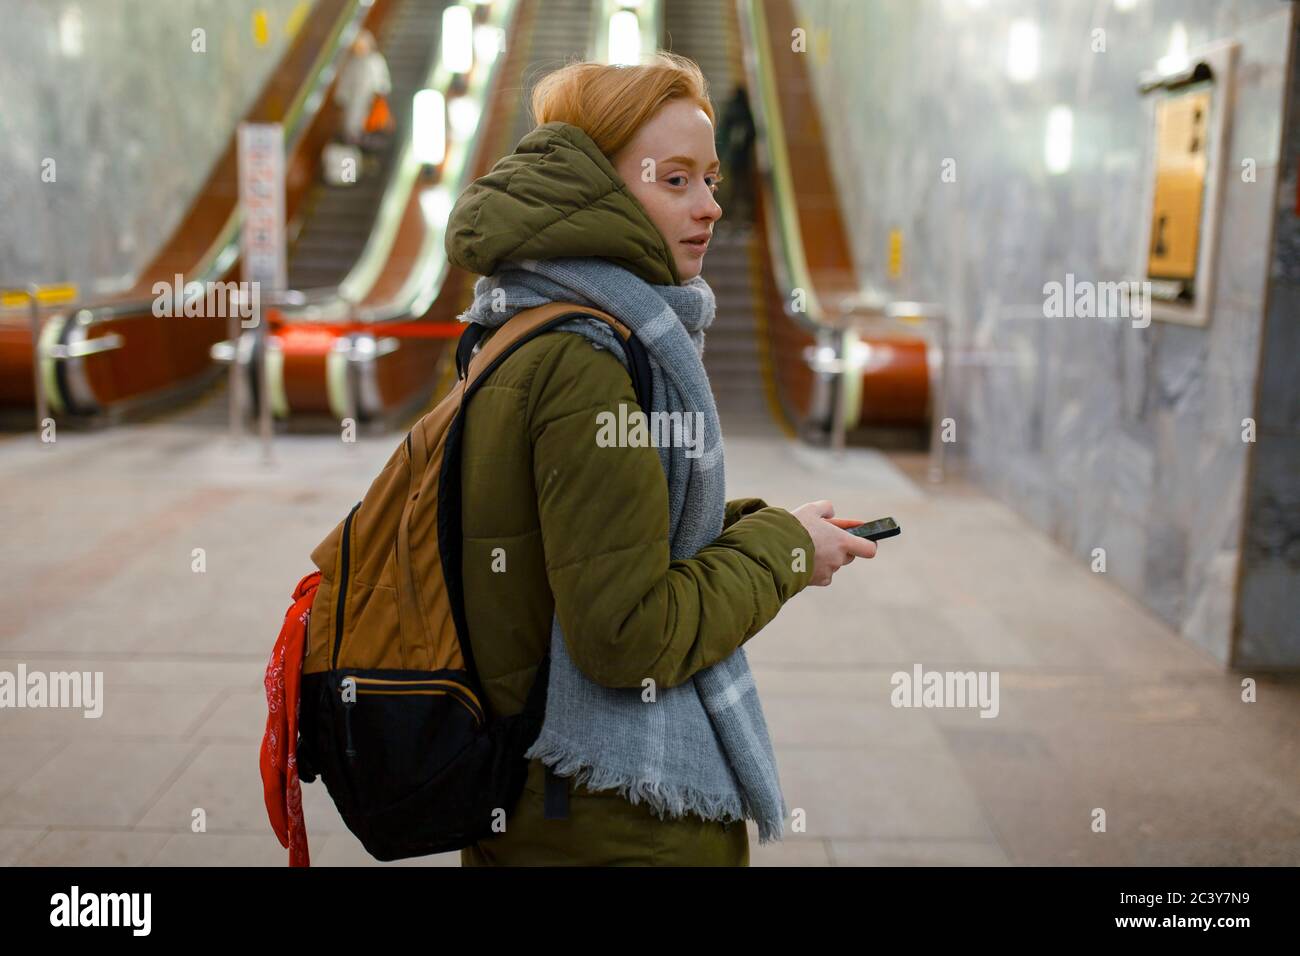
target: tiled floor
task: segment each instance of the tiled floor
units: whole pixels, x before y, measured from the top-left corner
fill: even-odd
[[[754,865],[1300,864],[1300,685],[1228,673],[1104,579],[1071,559],[1015,514],[957,479],[942,488],[913,483],[914,463],[858,451],[837,462],[827,452],[788,445],[773,432],[728,437],[728,481],[733,496],[756,494],[785,507],[828,496],[842,516],[896,516],[905,532],[838,574],[832,587],[806,589],[747,647],[777,752],[784,795],[800,826],[779,844],[761,847],[750,824]],[[52,447],[21,435],[0,440],[5,548],[0,563],[0,669],[103,671],[106,704],[99,720],[66,710],[0,710],[0,864],[191,865],[286,864],[263,810],[256,755],[266,714],[261,675],[294,583],[310,568],[308,553],[355,501],[399,439],[395,434],[347,445],[327,436],[281,436],[269,467],[252,441],[233,447],[215,419],[218,397],[156,423],[81,434],[64,432]],[[930,669],[998,672],[999,713],[987,720],[975,710],[892,707],[891,674]],[[319,782],[305,790],[313,865],[375,864],[346,830]],[[1258,703],[1241,702],[1242,676],[1258,679]],[[454,852],[407,865],[460,865]],[[1092,829],[1099,809],[1105,812],[1105,833]],[[193,569],[199,548],[207,570]]]

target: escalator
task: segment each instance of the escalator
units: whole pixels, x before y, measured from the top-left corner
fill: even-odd
[[[498,159],[513,152],[517,144],[534,126],[531,103],[533,89],[541,78],[574,57],[590,58],[595,42],[599,0],[529,0],[521,6],[516,32],[518,48],[517,71],[509,85],[502,88],[503,101],[500,106],[500,131],[477,169],[476,176],[486,174]],[[478,277],[452,267],[445,292],[439,301],[445,318],[457,316],[472,304],[474,285]],[[431,403],[440,400],[453,383],[454,366],[449,351],[444,354],[430,399]]]
[[[449,138],[447,157],[435,168],[413,160],[409,133],[399,129],[391,175],[381,198],[369,200],[381,210],[357,260],[332,296],[305,295],[302,305],[285,305],[272,316],[271,381],[270,395],[275,415],[312,428],[317,421],[351,419],[394,427],[418,411],[446,385],[448,345],[463,331],[456,318],[471,301],[475,278],[447,264],[443,242],[447,216],[456,197],[475,178],[486,173],[532,126],[527,101],[537,80],[572,57],[589,55],[599,4],[593,0],[500,0],[474,7],[476,52],[480,28],[500,29],[506,41],[504,54],[480,63],[477,55],[467,75],[449,75],[440,62],[416,86],[446,91]],[[455,111],[474,120],[473,128],[461,121],[463,135],[457,141]]]
[[[364,159],[356,184],[334,187],[319,181],[311,191],[288,256],[288,284],[291,289],[305,290],[339,285],[358,260],[371,233],[377,212],[396,159],[401,131],[411,129],[413,95],[421,87],[439,47],[442,15],[449,0],[391,0],[392,8],[377,37],[377,47],[387,61],[391,82],[390,102],[397,132],[384,143],[383,147]]]
[[[660,28],[659,44],[699,62],[720,113],[739,84],[748,91],[759,147],[749,170],[728,170],[725,175],[752,180],[750,221],[720,220],[703,273],[718,296],[718,310],[704,358],[725,426],[731,427],[826,433],[834,388],[844,394],[848,425],[918,426],[930,415],[927,343],[915,335],[854,341],[871,352],[872,361],[839,382],[810,366],[810,360],[842,351],[849,338],[838,326],[848,299],[861,295],[807,64],[789,49],[790,30],[797,25],[793,0],[647,0],[637,6],[645,47]],[[481,70],[477,64],[459,87],[436,70],[423,85],[448,90],[448,115],[456,98],[476,117],[477,129],[460,147],[462,157],[416,175],[408,157],[398,157],[380,206],[391,209],[386,229],[382,210],[359,261],[332,299],[285,308],[272,324],[277,384],[271,390],[276,416],[399,422],[446,386],[448,343],[462,331],[455,319],[470,302],[475,278],[448,266],[442,244],[446,215],[463,187],[486,171],[533,126],[527,103],[538,79],[575,57],[598,57],[613,5],[601,0],[498,0],[475,8],[476,23],[508,24],[506,54]]]
[[[760,144],[756,198],[767,249],[763,279],[767,308],[760,311],[761,340],[770,358],[771,387],[786,417],[808,437],[819,441],[834,431],[834,405],[843,408],[843,430],[863,429],[873,442],[904,437],[929,421],[936,422],[930,367],[939,354],[920,334],[919,316],[893,310],[913,304],[885,302],[879,294],[859,287],[852,246],[806,55],[794,49],[790,39],[801,23],[794,0],[735,0],[745,73]],[[809,363],[823,363],[849,368],[845,374],[814,372]]]
[[[532,90],[542,77],[563,65],[568,57],[588,55],[593,43],[593,32],[598,0],[541,0],[531,12],[530,23],[523,40],[527,45],[523,67],[519,106],[515,113],[509,136],[509,148],[506,153],[512,152],[515,144],[534,127],[530,108]]]
[[[702,273],[717,297],[716,317],[708,332],[704,360],[722,423],[727,433],[767,428],[782,422],[768,392],[755,316],[762,303],[762,258],[766,251],[757,234],[752,214],[739,219],[735,210],[724,208],[723,218],[716,224]],[[732,4],[726,0],[664,0],[664,47],[694,60],[705,74],[718,125],[735,85],[744,79]],[[723,168],[723,175],[728,178],[753,177],[753,172]]]
[[[703,271],[717,298],[717,315],[709,333],[704,359],[724,427],[731,431],[772,428],[772,424],[820,440],[830,428],[833,388],[844,388],[845,427],[914,428],[931,417],[928,344],[913,332],[852,339],[840,329],[845,302],[862,298],[853,263],[852,248],[822,129],[819,107],[803,55],[792,50],[789,38],[799,23],[793,0],[664,0],[664,47],[695,59],[705,74],[719,122],[736,85],[744,86],[757,129],[758,147],[751,170],[724,169],[724,176],[750,178],[753,213],[740,222],[724,208]],[[814,351],[842,356],[849,347],[870,357],[840,385],[813,371],[808,358]]]
[[[536,81],[571,58],[597,56],[612,5],[604,0],[494,0],[459,9],[473,20],[474,66],[454,75],[438,63],[446,0],[320,0],[247,120],[285,125],[291,291],[267,312],[269,336],[248,349],[248,335],[221,344],[229,329],[225,316],[151,316],[153,285],[178,273],[193,282],[237,279],[238,208],[233,140],[175,234],[125,294],[49,317],[40,349],[34,351],[25,315],[0,317],[0,403],[31,408],[35,353],[54,413],[113,411],[144,401],[165,401],[213,380],[212,349],[242,364],[266,350],[266,395],[277,417],[321,416],[396,420],[436,394],[448,342],[460,335],[456,317],[469,303],[475,278],[449,266],[442,247],[446,216],[460,191],[508,152],[533,125],[527,104]],[[753,217],[745,223],[723,214],[704,268],[719,303],[704,359],[724,421],[732,426],[825,425],[829,380],[814,373],[805,357],[809,347],[844,341],[832,327],[845,297],[858,294],[852,256],[806,64],[785,40],[797,20],[793,0],[650,0],[637,6],[645,30],[662,29],[660,44],[700,63],[720,114],[738,83],[747,88],[761,147],[752,170]],[[353,187],[318,186],[319,155],[338,127],[338,110],[331,101],[334,80],[358,29],[374,32],[389,63],[396,133]],[[876,362],[848,383],[851,422],[894,424],[922,421],[929,413],[926,343],[916,338],[858,342],[872,349]],[[449,151],[435,166],[412,157],[412,93],[426,87],[445,94]],[[495,30],[505,42],[493,53],[479,50],[480,30]],[[792,306],[796,291],[809,300],[803,311]]]

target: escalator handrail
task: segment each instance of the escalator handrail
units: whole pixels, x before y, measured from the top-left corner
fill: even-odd
[[[756,131],[756,157],[759,174],[757,187],[763,191],[763,206],[774,277],[784,305],[784,311],[794,322],[813,334],[836,324],[836,312],[828,309],[818,296],[808,264],[798,217],[794,207],[794,193],[779,100],[775,91],[776,79],[766,62],[770,39],[761,2],[754,0],[735,0],[741,30],[744,67],[750,91],[750,104]],[[790,303],[796,288],[805,292],[806,311],[792,310]],[[868,301],[868,293],[864,290],[855,297],[858,301]]]
[[[788,316],[808,331],[839,330],[855,326],[864,318],[897,322],[920,318],[930,325],[946,320],[945,310],[935,303],[892,300],[860,285],[856,291],[840,297],[829,310],[818,297],[808,264],[797,213],[779,102],[775,92],[775,78],[763,57],[770,41],[761,0],[735,0],[742,30],[745,69],[750,88],[758,93],[750,97],[756,131],[758,162],[768,236],[778,239],[772,257],[777,284]],[[788,305],[795,288],[806,290],[807,312],[795,312]]]

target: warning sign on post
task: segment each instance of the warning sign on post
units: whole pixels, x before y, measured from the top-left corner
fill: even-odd
[[[239,195],[243,216],[241,235],[242,276],[245,282],[258,283],[262,291],[283,290],[287,283],[285,238],[284,151],[283,127],[279,124],[261,124],[241,123],[238,130]]]

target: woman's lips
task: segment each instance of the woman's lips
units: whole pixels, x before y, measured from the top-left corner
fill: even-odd
[[[702,257],[706,252],[708,244],[708,240],[683,240],[682,244],[686,245],[693,255]]]

